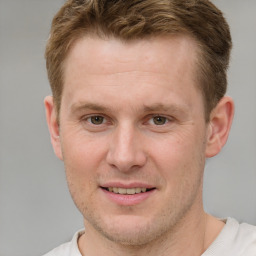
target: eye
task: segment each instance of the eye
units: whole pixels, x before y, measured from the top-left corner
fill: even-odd
[[[165,117],[161,116],[155,116],[150,119],[150,123],[156,125],[163,125],[167,123],[168,121],[169,120]]]
[[[90,116],[92,117],[88,117],[87,120],[89,122],[94,125],[100,125],[104,123],[105,123],[105,118],[102,116]]]

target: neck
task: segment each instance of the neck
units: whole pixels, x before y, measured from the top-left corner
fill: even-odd
[[[103,236],[87,223],[85,223],[86,231],[84,235],[78,240],[79,248],[83,255],[90,256],[104,255],[109,256],[138,256],[142,255],[153,256],[157,255],[166,256],[181,256],[179,255],[200,256],[214,240],[225,224],[213,217],[208,215],[202,210],[200,214],[198,214],[193,218],[184,217],[171,231],[152,241],[148,244],[137,246],[126,245],[114,243]]]

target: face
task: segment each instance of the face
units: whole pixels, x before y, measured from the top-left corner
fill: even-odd
[[[197,87],[195,76],[196,45],[192,39],[184,36],[178,37],[162,37],[125,43],[115,39],[83,38],[74,45],[66,60],[64,70],[64,87],[61,105],[59,128],[55,124],[55,133],[59,135],[54,146],[57,156],[64,160],[69,188],[75,203],[83,215],[88,232],[93,230],[108,239],[126,244],[144,244],[172,230],[181,220],[191,218],[192,214],[202,210],[202,181],[209,126],[205,123],[203,98]],[[57,124],[53,113],[51,119]]]

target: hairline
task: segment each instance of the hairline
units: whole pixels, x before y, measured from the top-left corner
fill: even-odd
[[[195,45],[195,57],[193,65],[194,69],[193,68],[194,77],[193,75],[194,85],[197,90],[198,90],[202,97],[204,106],[204,113],[206,124],[209,120],[210,113],[213,108],[209,110],[206,100],[205,94],[203,88],[203,82],[201,77],[200,79],[200,74],[202,70],[201,65],[203,62],[203,58],[204,51],[202,46],[198,39],[194,36],[188,31],[168,33],[169,32],[163,33],[154,33],[150,35],[146,34],[147,35],[142,35],[132,38],[122,38],[121,36],[117,36],[112,34],[107,34],[101,31],[95,29],[92,29],[82,34],[82,30],[75,38],[74,36],[69,44],[62,62],[61,63],[60,71],[62,72],[60,84],[61,82],[61,92],[58,96],[59,98],[57,104],[53,104],[55,105],[56,114],[58,122],[59,122],[60,113],[62,104],[63,93],[64,89],[65,66],[68,60],[70,53],[77,43],[77,42],[86,38],[95,38],[105,40],[115,39],[125,44],[143,40],[152,39],[162,37],[167,37],[171,38],[180,36],[189,38],[194,41]],[[55,97],[53,97],[55,103]]]

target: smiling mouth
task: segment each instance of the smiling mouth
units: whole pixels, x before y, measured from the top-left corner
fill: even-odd
[[[100,187],[103,189],[116,194],[128,195],[132,195],[142,193],[143,193],[156,189],[154,188],[149,188],[151,189],[143,188],[126,188],[110,187]]]

